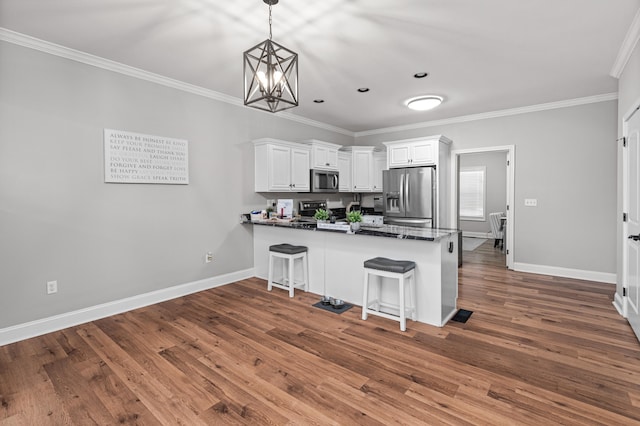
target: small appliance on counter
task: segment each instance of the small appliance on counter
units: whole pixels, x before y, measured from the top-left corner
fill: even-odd
[[[363,215],[362,216],[362,224],[366,226],[377,227],[379,227],[383,225],[384,220],[383,216],[379,215],[373,215],[365,214]]]

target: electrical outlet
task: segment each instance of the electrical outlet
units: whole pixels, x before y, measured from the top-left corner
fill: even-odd
[[[537,205],[537,199],[525,199],[524,201],[524,205],[530,207],[536,207]]]
[[[212,262],[213,258],[213,256],[212,252],[207,252],[205,256],[205,262],[208,263]]]
[[[52,294],[57,293],[58,289],[58,285],[57,280],[53,280],[55,281],[48,281],[47,284],[47,294]]]

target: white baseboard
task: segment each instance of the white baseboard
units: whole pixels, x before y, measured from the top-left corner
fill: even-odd
[[[21,324],[0,329],[0,346],[52,332],[132,310],[190,294],[228,284],[254,276],[254,268],[248,269],[175,286],[114,301]]]
[[[492,238],[492,234],[489,232],[466,231],[465,231],[462,231],[463,237],[480,238]]]
[[[515,262],[513,268],[515,271],[541,274],[578,279],[615,284],[617,281],[617,275],[614,273],[607,273],[594,271],[590,271],[566,268],[552,266],[529,264],[525,263]]]
[[[627,306],[625,302],[623,295],[622,297],[617,291],[614,296],[614,298],[613,305],[621,316],[625,318],[627,317],[626,306]]]

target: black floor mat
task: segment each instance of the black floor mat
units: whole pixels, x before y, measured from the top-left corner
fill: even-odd
[[[341,307],[342,308],[336,309],[331,305],[325,305],[320,302],[318,302],[315,304],[311,306],[315,307],[331,312],[335,313],[340,314],[348,310],[354,306],[350,304],[345,304]]]
[[[466,310],[462,309],[457,310],[459,311],[450,319],[453,321],[464,323],[466,323],[469,318],[473,312],[471,311]]]

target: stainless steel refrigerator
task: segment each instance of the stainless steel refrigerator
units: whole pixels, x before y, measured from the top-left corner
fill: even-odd
[[[437,227],[436,207],[437,201],[435,196],[436,190],[436,180],[435,167],[416,167],[410,168],[391,169],[383,171],[383,203],[385,223],[421,227]]]

